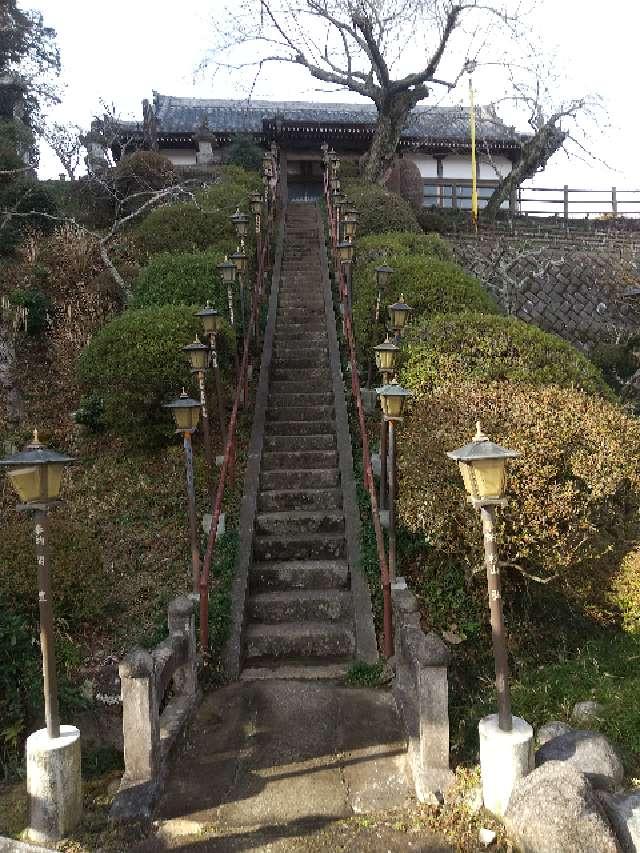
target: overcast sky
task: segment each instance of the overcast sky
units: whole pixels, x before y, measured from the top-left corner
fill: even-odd
[[[202,97],[242,97],[247,91],[243,80],[226,76],[196,75],[195,70],[212,42],[212,17],[220,12],[224,0],[176,3],[165,0],[115,0],[99,5],[80,0],[32,0],[23,4],[41,9],[46,23],[57,30],[63,65],[64,98],[55,118],[87,127],[99,108],[100,99],[115,104],[122,117],[141,119],[141,101],[155,90],[165,94]],[[542,35],[541,50],[550,51],[557,49],[566,73],[562,87],[566,96],[596,93],[602,98],[608,110],[610,126],[593,127],[590,149],[611,166],[611,170],[595,160],[590,165],[566,159],[563,153],[557,154],[537,183],[548,186],[563,186],[640,188],[637,156],[640,125],[637,73],[638,37],[640,30],[640,4],[635,0],[546,0],[535,26]],[[269,99],[303,99],[344,100],[355,99],[348,94],[318,93],[318,84],[301,69],[271,65],[263,75],[253,96]],[[62,170],[51,152],[43,151],[41,170],[42,175],[55,176]],[[496,95],[478,80],[477,103],[487,102]],[[458,102],[465,96],[462,86],[451,99]]]

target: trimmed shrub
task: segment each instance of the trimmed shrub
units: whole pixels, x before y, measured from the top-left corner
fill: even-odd
[[[208,300],[221,311],[226,309],[226,291],[223,287],[220,274],[217,267],[224,259],[224,252],[211,250],[206,252],[184,253],[162,253],[153,256],[146,267],[139,274],[134,284],[131,307],[138,308],[163,304],[204,306]]]
[[[415,162],[406,158],[400,158],[395,163],[385,182],[386,188],[407,200],[416,211],[422,208],[424,197],[424,182],[419,169]]]
[[[369,261],[376,259],[381,265],[388,257],[399,254],[424,255],[438,258],[447,261],[453,261],[453,252],[447,243],[438,235],[433,234],[428,235],[412,232],[389,231],[382,233],[368,235],[357,240],[357,256],[359,260]]]
[[[432,387],[450,382],[474,379],[486,381],[507,380],[539,386],[553,384],[565,387],[578,387],[589,393],[598,393],[613,399],[613,394],[598,369],[582,354],[569,343],[534,326],[512,317],[486,315],[474,313],[453,313],[431,317],[410,330],[405,350],[406,357],[400,380],[419,396],[429,391]]]
[[[114,174],[114,184],[116,191],[120,197],[126,197],[138,192],[154,192],[176,183],[177,177],[172,161],[168,157],[153,151],[138,150],[122,158],[117,164]]]
[[[576,389],[474,380],[462,383],[453,381],[416,400],[399,436],[399,518],[411,531],[422,534],[432,548],[424,559],[436,565],[463,566],[469,574],[482,564],[482,532],[476,513],[468,506],[460,475],[445,453],[470,441],[477,418],[492,440],[523,454],[509,464],[508,506],[499,513],[498,545],[504,566],[516,566],[528,574],[545,579],[555,578],[566,596],[577,596],[594,616],[607,607],[606,596],[621,560],[637,534],[637,515],[640,504],[640,471],[636,463],[640,452],[640,422],[613,403]]]
[[[611,597],[612,604],[621,615],[623,628],[627,631],[636,634],[640,634],[640,547],[636,547],[627,554],[622,563],[619,571],[613,579]]]
[[[188,252],[204,250],[223,239],[230,237],[230,224],[225,221],[214,211],[202,209],[191,203],[181,202],[154,209],[133,232],[134,240],[144,258],[162,252]]]
[[[173,434],[170,415],[161,406],[163,402],[178,395],[183,387],[192,386],[192,379],[182,347],[193,340],[200,329],[193,307],[164,305],[127,311],[104,326],[95,336],[81,354],[78,363],[78,377],[85,390],[97,394],[104,402],[104,421],[107,428],[127,438],[134,444],[153,444]]]
[[[442,234],[453,233],[471,233],[474,229],[470,212],[459,209],[441,209],[433,206],[428,208],[423,208],[417,211],[417,219],[423,231],[427,233],[433,232]]]
[[[230,220],[231,215],[235,212],[238,207],[245,213],[249,213],[249,202],[248,198],[251,193],[262,189],[261,181],[258,173],[245,170],[237,166],[227,166],[222,173],[220,180],[200,192],[197,197],[198,202],[206,211],[215,212],[220,218],[220,223],[224,225],[225,235],[235,240],[235,229]]]
[[[356,337],[361,357],[368,361],[372,356],[372,347],[381,342],[384,336],[384,325],[388,316],[388,305],[396,301],[402,293],[413,310],[410,322],[415,323],[435,313],[463,310],[492,313],[497,313],[498,309],[493,299],[482,287],[479,281],[466,273],[457,264],[426,256],[402,254],[389,257],[385,261],[395,270],[385,291],[381,295],[380,323],[376,325],[373,321],[375,314],[375,306],[378,293],[375,270],[380,264],[379,259],[366,264],[358,264],[354,269],[353,296],[353,309]]]
[[[347,179],[343,182],[343,190],[348,200],[358,211],[359,218],[358,229],[358,236],[363,237],[370,234],[388,231],[408,231],[417,232],[421,230],[412,207],[405,199],[379,185],[366,183],[362,181],[353,179]]]

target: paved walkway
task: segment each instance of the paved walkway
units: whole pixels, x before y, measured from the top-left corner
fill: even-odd
[[[159,836],[143,845],[141,851],[183,850],[206,851],[327,849],[308,845],[326,838],[327,827],[332,827],[330,837],[348,830],[334,827],[335,821],[357,815],[404,807],[413,802],[400,724],[391,694],[382,690],[350,689],[333,684],[295,681],[262,681],[232,684],[208,695],[196,714],[167,781],[157,814],[162,826]],[[447,851],[432,841],[420,839],[421,846],[407,847],[407,836],[402,832],[404,846],[383,849]],[[342,849],[378,849],[368,844],[366,848],[348,847]]]

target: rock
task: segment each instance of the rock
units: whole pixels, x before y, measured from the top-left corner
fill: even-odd
[[[550,721],[539,728],[536,734],[536,738],[539,746],[542,746],[552,739],[572,731],[571,726],[564,722],[560,721]]]
[[[640,849],[640,791],[611,795],[602,791],[599,795],[600,800],[619,840],[622,850],[626,853],[639,853]]]
[[[549,761],[516,783],[504,819],[508,833],[523,853],[601,853],[620,853],[620,848],[606,818],[603,809],[586,777],[569,764],[562,762]]]
[[[496,832],[492,830],[485,828],[481,828],[479,831],[479,841],[484,847],[488,847],[495,841],[496,837]]]
[[[590,723],[601,719],[604,713],[604,709],[602,705],[595,701],[589,700],[576,703],[572,711],[571,717],[574,722],[581,723]]]
[[[563,762],[570,765],[580,772],[585,774],[594,787],[607,788],[621,784],[624,776],[623,765],[610,742],[603,734],[587,730],[572,730],[550,740],[537,751],[535,758],[536,768],[548,762]]]

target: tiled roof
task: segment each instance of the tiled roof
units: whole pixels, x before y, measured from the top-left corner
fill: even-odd
[[[170,96],[154,93],[154,108],[158,122],[158,133],[193,133],[204,125],[213,133],[260,133],[263,129],[263,122],[280,119],[284,122],[296,124],[336,124],[372,126],[377,115],[374,104],[325,103],[297,101],[256,101],[221,99],[204,99]],[[402,136],[409,139],[467,141],[469,137],[469,118],[467,109],[461,106],[443,107],[425,105],[414,108]],[[493,113],[485,108],[477,107],[477,133],[479,139],[514,143],[520,141],[521,135],[506,125]]]

